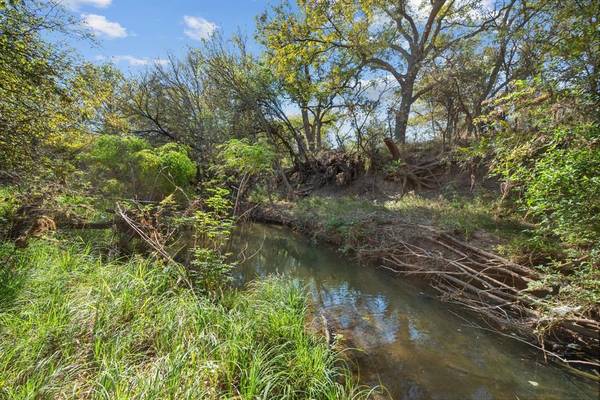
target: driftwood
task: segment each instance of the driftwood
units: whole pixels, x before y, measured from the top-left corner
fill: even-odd
[[[386,180],[402,183],[401,184],[404,193],[407,188],[419,190],[424,189],[433,189],[440,186],[440,179],[447,169],[445,161],[438,157],[432,158],[430,153],[423,154],[419,152],[409,153],[406,152],[402,153],[394,141],[389,138],[385,138],[384,142],[391,156],[394,161],[402,161],[398,167],[390,171],[384,176]]]
[[[432,286],[438,290],[444,299],[458,303],[474,311],[502,330],[508,329],[524,341],[536,344],[547,356],[569,365],[600,369],[598,358],[600,351],[600,322],[582,317],[562,318],[547,318],[539,310],[543,303],[544,292],[529,293],[527,289],[529,283],[542,277],[537,271],[475,247],[433,227],[407,224],[407,228],[413,232],[410,239],[402,235],[398,229],[389,228],[384,230],[380,243],[392,243],[390,246],[368,250],[369,256],[378,259],[387,269],[408,275],[421,274],[429,278]],[[591,374],[591,378],[598,379],[597,375]],[[364,253],[363,249],[358,249],[358,253]]]
[[[110,228],[115,224],[115,220],[103,221],[86,221],[66,214],[57,210],[50,209],[43,207],[41,201],[24,205],[16,210],[14,218],[10,222],[10,226],[6,233],[6,239],[10,240],[14,240],[16,247],[23,248],[27,246],[30,238],[34,237],[38,237],[50,232],[60,229],[106,229]]]
[[[413,160],[406,158],[400,166],[386,174],[385,179],[389,181],[399,182],[402,187],[402,193],[409,189],[414,189],[418,190],[425,189],[434,189],[440,186],[441,177],[446,173],[446,165],[444,160],[438,159]]]

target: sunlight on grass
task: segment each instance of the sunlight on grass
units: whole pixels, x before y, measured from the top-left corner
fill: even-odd
[[[138,258],[125,262],[102,263],[87,249],[73,246],[63,251],[52,245],[36,242],[28,250],[16,252],[12,268],[0,276],[0,398],[13,399],[48,398],[97,398],[102,399],[157,398],[198,399],[244,398],[336,399],[365,397],[343,367],[340,356],[331,350],[323,340],[305,330],[307,304],[302,289],[276,278],[253,285],[248,291],[226,293],[219,301],[199,296],[191,290],[180,285],[183,270]],[[4,258],[14,250],[6,245],[0,249]]]

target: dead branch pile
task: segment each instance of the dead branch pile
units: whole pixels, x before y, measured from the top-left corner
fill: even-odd
[[[297,165],[286,172],[286,176],[291,185],[295,186],[296,194],[300,196],[304,196],[308,194],[313,190],[328,184],[334,184],[338,186],[343,186],[349,184],[360,176],[365,170],[364,162],[356,156],[342,151],[329,151],[323,153],[317,158],[305,163]]]
[[[73,215],[63,210],[50,207],[44,205],[42,199],[33,199],[32,201],[21,206],[16,210],[14,215],[9,222],[5,235],[6,240],[14,240],[16,247],[23,248],[27,246],[30,238],[41,236],[58,229],[104,229],[109,228],[114,224],[114,220],[90,222]]]
[[[102,229],[115,228],[120,235],[121,248],[128,248],[132,238],[140,238],[148,249],[157,253],[164,258],[170,260],[171,258],[164,249],[164,244],[170,240],[175,231],[168,223],[163,223],[162,219],[165,213],[165,209],[161,209],[157,212],[151,212],[138,204],[133,203],[128,209],[117,203],[114,217],[104,221],[88,221],[61,209],[45,205],[41,199],[37,199],[19,207],[10,222],[10,226],[6,233],[6,239],[14,240],[16,247],[23,248],[27,246],[30,238],[43,236],[58,229]]]
[[[116,204],[116,214],[119,219],[117,225],[121,233],[128,233],[130,237],[124,236],[120,238],[128,242],[131,238],[136,237],[140,239],[150,250],[168,262],[175,262],[165,247],[172,238],[176,230],[160,221],[160,212],[149,212],[139,207],[140,206],[127,209],[119,204]],[[127,246],[122,243],[122,247]]]
[[[580,315],[573,309],[558,310],[554,317],[550,317],[552,310],[544,312],[545,304],[543,298],[548,291],[527,291],[528,283],[542,278],[537,271],[475,247],[430,226],[403,224],[396,224],[383,227],[369,245],[357,250],[357,254],[381,261],[383,267],[405,275],[425,275],[446,300],[458,303],[480,314],[496,329],[510,331],[515,338],[534,345],[543,351],[545,356],[550,356],[568,365],[595,369],[597,374],[600,365],[597,358],[600,353],[600,324],[597,318]]]
[[[402,192],[409,190],[434,189],[440,186],[441,177],[447,172],[447,164],[445,160],[437,158],[406,158],[395,168],[388,170],[385,179],[389,181],[399,182],[402,187]]]

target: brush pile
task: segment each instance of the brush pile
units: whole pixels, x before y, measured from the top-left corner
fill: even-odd
[[[531,344],[543,351],[545,357],[552,357],[568,366],[594,370],[590,376],[597,380],[600,367],[596,356],[600,353],[600,335],[599,310],[587,310],[583,313],[577,308],[565,306],[551,308],[543,299],[554,289],[528,290],[529,284],[543,278],[537,271],[471,245],[430,226],[398,223],[383,227],[368,245],[357,249],[357,255],[380,261],[382,267],[405,275],[420,275],[426,277],[434,288],[439,291],[445,300],[458,303],[479,314],[489,323],[487,328],[501,333],[507,330],[513,338]]]
[[[308,195],[314,190],[327,184],[334,184],[338,186],[344,186],[349,184],[359,177],[365,170],[364,162],[358,157],[352,154],[341,151],[328,151],[320,154],[320,156],[308,162],[302,164],[296,165],[286,172],[285,174],[290,183],[294,188],[297,195],[302,196]]]
[[[385,176],[386,180],[400,183],[402,188],[402,193],[411,190],[434,189],[439,187],[442,177],[447,171],[447,161],[441,158],[423,157],[414,156],[404,158],[395,162],[391,167],[388,167]]]

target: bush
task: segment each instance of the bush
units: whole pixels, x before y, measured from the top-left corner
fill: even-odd
[[[542,136],[517,139],[513,134],[507,133],[496,142],[497,161],[493,171],[513,186],[513,193],[518,194],[517,201],[524,213],[537,220],[539,224],[539,233],[545,235],[550,234],[558,236],[566,244],[583,247],[587,247],[600,241],[600,148],[600,127],[592,124],[579,124],[545,129]]]
[[[591,245],[600,241],[600,148],[600,129],[596,126],[579,126],[572,129],[557,129],[553,134],[553,138],[543,154],[537,161],[531,173],[530,182],[525,191],[524,197],[528,210],[542,221],[544,228],[553,232],[566,242],[577,245]]]
[[[161,199],[179,189],[186,191],[196,175],[196,167],[194,163],[189,157],[184,146],[173,143],[167,144],[153,149],[146,140],[129,136],[101,135],[92,145],[91,149],[82,157],[89,165],[94,179],[106,194],[119,195],[128,195],[148,200]]]

